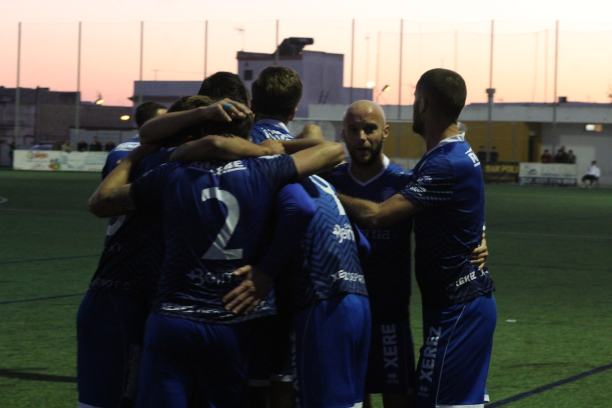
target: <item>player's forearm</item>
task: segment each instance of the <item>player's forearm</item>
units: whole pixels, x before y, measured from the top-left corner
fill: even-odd
[[[284,148],[287,154],[293,154],[303,150],[317,146],[325,142],[321,139],[315,139],[311,138],[309,139],[304,139],[284,140],[280,141]]]
[[[315,146],[292,154],[297,172],[297,178],[300,179],[332,168],[341,162],[344,157],[344,149],[339,143],[331,142],[322,142]]]
[[[338,194],[338,198],[339,198],[350,219],[360,226],[370,229],[379,229],[378,222],[379,204],[374,202],[349,196],[342,194]]]
[[[185,111],[168,113],[156,117],[146,122],[139,130],[139,138],[141,144],[147,144],[158,143],[165,140],[180,131],[196,124],[202,120],[201,110],[196,109]]]
[[[135,210],[129,194],[129,177],[134,164],[132,159],[128,156],[103,180],[89,200],[89,208],[90,212],[98,217],[106,217],[124,214]],[[126,194],[125,186],[128,186]]]
[[[236,160],[246,158],[259,157],[273,154],[272,150],[263,146],[257,145],[239,137],[228,137],[211,135],[198,140],[183,144],[174,151],[170,157],[170,161],[185,161]]]

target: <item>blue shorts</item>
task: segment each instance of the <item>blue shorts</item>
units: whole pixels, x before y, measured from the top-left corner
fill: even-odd
[[[363,401],[364,387],[371,328],[371,319],[368,299],[363,296],[351,294],[343,296],[338,296],[321,301],[297,314],[294,318],[292,328],[292,366],[294,370],[294,384],[299,408],[344,408],[352,406]]]
[[[201,406],[220,408],[232,408],[246,406],[247,398],[247,364],[249,329],[245,322],[225,325],[201,323],[179,318],[164,316],[153,313],[146,324],[145,345],[142,362],[137,407],[154,408]]]
[[[248,321],[250,329],[250,349],[248,375],[248,385],[254,387],[269,387],[272,381],[291,382],[293,379],[291,365],[291,357],[290,353],[291,345],[290,340],[291,322],[290,317],[276,315],[253,319]]]
[[[79,403],[83,406],[106,407],[133,407],[136,401],[139,368],[143,345],[144,329],[151,308],[148,302],[136,299],[121,293],[88,291],[83,298],[77,314],[77,385]]]
[[[454,407],[468,406],[475,408],[484,406],[485,396],[485,385],[490,363],[494,329],[496,324],[496,303],[491,293],[468,302],[444,308],[423,307],[424,344],[420,351],[420,356],[416,372],[418,380],[413,404],[415,408]]]
[[[371,394],[386,394],[411,395],[415,382],[415,365],[413,340],[410,325],[402,322],[402,324],[372,324],[372,331],[365,388],[365,392]]]

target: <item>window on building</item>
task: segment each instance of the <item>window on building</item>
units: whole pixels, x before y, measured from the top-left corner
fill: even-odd
[[[244,71],[244,79],[245,81],[249,81],[253,79],[253,71],[252,69],[248,69]]]

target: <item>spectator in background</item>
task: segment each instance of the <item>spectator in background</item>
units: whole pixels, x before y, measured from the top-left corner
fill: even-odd
[[[64,152],[68,152],[68,153],[74,150],[74,149],[70,141],[71,140],[66,140],[63,144],[61,148],[62,151]]]
[[[495,146],[492,146],[490,154],[490,162],[498,162],[499,154],[499,152],[497,151]]]
[[[480,148],[476,155],[477,155],[478,160],[482,163],[485,163],[487,160],[487,155],[484,146],[480,146]]]
[[[568,156],[566,152],[565,153],[565,148],[563,145],[558,151],[554,158],[553,162],[556,163],[567,163],[568,161]]]
[[[574,151],[570,150],[568,152],[567,159],[567,163],[571,164],[575,164],[576,162],[576,157],[573,152]]]
[[[77,151],[82,152],[87,151],[88,149],[88,144],[82,139],[80,139],[77,145]]]
[[[113,141],[109,139],[104,146],[104,151],[109,152],[116,147],[116,145]]]
[[[601,172],[599,168],[596,164],[596,161],[592,161],[591,165],[587,170],[585,174],[582,179],[582,183],[583,182],[585,186],[591,186],[594,184],[593,183],[597,182],[600,176],[601,176]],[[588,180],[588,185],[587,183]]]
[[[550,153],[548,149],[547,150],[546,148],[541,156],[541,163],[552,163],[553,161],[553,157],[551,153]]]
[[[89,150],[99,152],[103,150],[102,147],[101,143],[98,140],[96,136],[94,136],[91,145],[89,146]]]

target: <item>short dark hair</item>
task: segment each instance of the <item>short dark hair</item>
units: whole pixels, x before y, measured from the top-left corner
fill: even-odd
[[[454,122],[457,120],[465,104],[467,94],[467,90],[465,82],[459,74],[453,71],[445,69],[437,68],[425,72],[420,78],[415,88],[422,93],[422,97],[427,100],[433,112],[442,119]]]
[[[251,114],[242,119],[234,119],[230,122],[208,120],[204,121],[200,124],[201,134],[202,137],[210,135],[233,135],[244,139],[248,139],[253,123],[254,116]]]
[[[135,121],[139,129],[144,123],[157,116],[157,111],[160,109],[166,109],[166,107],[158,103],[152,102],[144,102],[137,107],[135,113]]]
[[[208,106],[212,105],[215,102],[210,98],[206,96],[182,96],[173,103],[168,110],[168,113],[186,111],[195,109],[199,107]],[[200,125],[198,124],[182,130],[173,135],[169,138],[168,143],[172,146],[183,143],[187,140],[192,139],[198,139],[201,137],[200,132]]]
[[[303,85],[296,71],[290,68],[282,66],[269,66],[260,72],[257,78],[252,85],[252,109],[257,114],[264,114],[274,116],[278,116],[285,120],[293,113],[301,100]]]
[[[220,71],[208,77],[203,81],[198,94],[210,97],[214,100],[220,100],[226,98],[242,103],[248,106],[250,105],[248,90],[238,75],[228,72]]]

